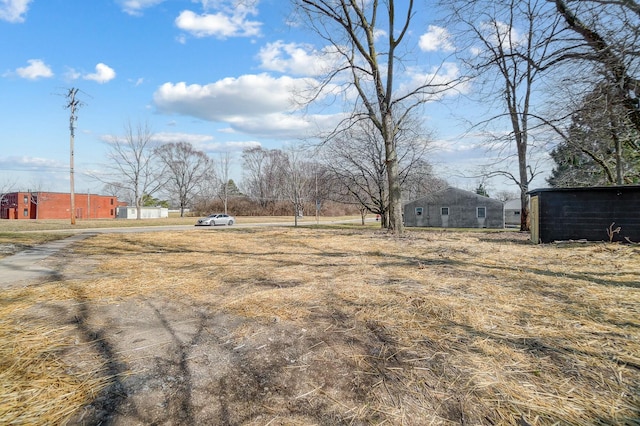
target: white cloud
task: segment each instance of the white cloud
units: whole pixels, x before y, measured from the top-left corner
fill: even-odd
[[[190,143],[196,149],[207,153],[226,152],[240,152],[246,149],[262,146],[258,141],[232,141],[216,142],[213,136],[208,134],[187,133],[177,132],[160,132],[153,134],[153,142],[156,144],[177,143],[182,142]],[[100,139],[107,143],[113,143],[114,139],[113,135],[103,135]]]
[[[195,117],[204,120],[229,124],[233,131],[250,133],[256,135],[277,135],[284,136],[299,135],[303,132],[311,130],[313,117],[297,115],[300,106],[292,101],[295,91],[304,91],[315,80],[303,79],[296,79],[286,76],[275,78],[267,74],[257,75],[246,75],[236,78],[226,78],[207,85],[179,83],[166,83],[159,87],[154,94],[154,102],[159,112],[167,114],[177,114]]]
[[[22,156],[18,157],[12,156],[14,157],[0,157],[0,168],[4,170],[18,171],[33,170],[55,170],[68,168],[68,164],[61,163],[56,160],[38,157]]]
[[[140,77],[142,78],[134,79],[128,79],[129,82],[135,87],[137,87],[143,84],[144,82],[144,78]]]
[[[499,21],[494,21],[492,22],[485,22],[480,27],[484,34],[484,36],[488,42],[495,46],[501,44],[503,49],[508,52],[515,48],[526,44],[527,38],[526,34],[522,33],[515,28],[509,26],[509,24]]]
[[[103,63],[98,63],[95,68],[96,72],[87,74],[83,76],[83,79],[88,80],[95,81],[101,84],[105,83],[115,78],[116,74],[114,70],[105,64]]]
[[[236,37],[250,37],[260,35],[261,22],[248,20],[246,16],[250,13],[244,9],[240,8],[231,13],[218,12],[216,13],[205,13],[200,15],[188,10],[182,11],[175,21],[177,27],[199,38],[211,36],[219,38]]]
[[[196,147],[212,141],[214,138],[210,135],[187,133],[185,133],[159,132],[161,133],[154,133],[153,137],[154,141],[161,143],[172,143],[185,142],[190,143]]]
[[[431,86],[431,88],[426,88],[422,91],[427,98],[426,101],[436,101],[441,99],[446,96],[450,96],[457,95],[461,93],[467,93],[470,87],[467,81],[461,80],[461,73],[459,68],[455,63],[449,62],[445,62],[439,67],[432,68],[428,73],[417,69],[408,68],[405,74],[406,80],[402,82],[399,88],[399,93],[407,93],[425,85]]]
[[[165,1],[166,0],[119,0],[118,2],[121,6],[123,11],[128,14],[134,16],[141,16],[144,9],[152,7]]]
[[[292,99],[292,92],[296,89],[300,90],[308,85],[308,79],[295,79],[288,77],[273,78],[266,73],[256,75],[244,75],[237,78],[226,78],[207,85],[179,83],[165,83],[155,92],[154,97],[155,104],[161,112],[188,115],[211,121],[224,121],[233,116],[244,115],[266,114],[283,111],[289,111],[295,109]]]
[[[0,19],[12,23],[21,23],[25,21],[24,17],[32,0],[0,0]]]
[[[311,45],[294,43],[285,43],[281,41],[265,44],[258,54],[261,68],[271,71],[276,71],[282,73],[288,72],[298,75],[310,75],[314,76],[323,74],[328,70],[337,68],[342,59],[335,51],[335,47],[329,47],[322,51],[315,51]]]
[[[302,137],[306,134],[313,131],[315,127],[312,123],[310,117],[281,113],[273,113],[257,116],[242,116],[230,117],[228,121],[236,131],[254,135],[267,136],[277,135],[281,137]]]
[[[45,64],[42,60],[38,59],[31,59],[27,61],[29,65],[25,67],[17,68],[16,73],[19,77],[32,80],[36,80],[40,78],[49,78],[54,75],[52,71],[49,66]]]
[[[376,41],[388,35],[388,33],[386,30],[378,29],[374,29],[374,40],[376,40]]]
[[[198,148],[208,153],[238,152],[242,152],[244,150],[263,146],[260,142],[254,141],[231,141],[227,142],[218,142],[206,144]]]
[[[81,78],[81,73],[72,68],[68,68],[64,75],[66,80],[75,80]]]
[[[437,51],[451,52],[456,49],[451,40],[451,36],[446,28],[433,25],[429,25],[427,32],[420,37],[419,42],[419,46],[421,50],[426,52]]]

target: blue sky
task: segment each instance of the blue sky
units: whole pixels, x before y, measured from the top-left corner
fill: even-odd
[[[305,110],[292,103],[292,88],[303,89],[308,79],[317,78],[321,61],[317,53],[325,48],[302,28],[287,24],[290,13],[290,2],[283,0],[17,0],[0,0],[0,123],[2,142],[0,152],[0,185],[18,180],[17,190],[69,191],[69,116],[64,95],[72,87],[78,88],[82,105],[78,112],[75,145],[76,192],[99,192],[102,184],[84,176],[84,172],[105,167],[108,137],[122,134],[125,123],[148,123],[159,139],[168,142],[186,141],[215,158],[222,152],[232,152],[234,179],[241,180],[240,153],[246,147],[282,148],[311,134],[317,126],[330,126],[339,111],[324,106]],[[463,179],[459,175],[486,160],[486,154],[471,137],[461,138],[463,128],[450,114],[470,108],[458,94],[447,95],[447,103],[433,102],[425,108],[425,126],[433,130],[437,138],[433,160],[440,176],[465,189],[476,187],[479,179]],[[403,78],[426,75],[452,51],[444,30],[432,24],[431,16],[419,13],[411,33],[415,58]],[[441,72],[446,79],[459,73],[458,64],[450,61]],[[516,190],[499,181],[492,181],[490,188]]]

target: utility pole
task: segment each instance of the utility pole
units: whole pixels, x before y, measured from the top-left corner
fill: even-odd
[[[79,89],[77,88],[70,88],[66,96],[68,101],[66,108],[70,109],[70,204],[71,224],[76,225],[75,208],[74,172],[74,137],[75,123],[77,120],[76,112],[78,107],[81,106],[81,102],[75,98]]]

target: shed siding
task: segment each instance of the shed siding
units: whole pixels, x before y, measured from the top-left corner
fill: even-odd
[[[423,198],[405,204],[404,213],[405,225],[410,227],[479,228],[504,228],[504,211],[502,202],[467,191],[454,188],[447,189],[431,194]],[[484,207],[486,211],[486,218],[477,218],[477,207]],[[449,214],[444,217],[441,213],[443,207],[447,207]],[[423,208],[423,215],[416,215],[416,208]]]
[[[613,241],[624,241],[626,237],[635,242],[640,241],[640,187],[636,186],[628,187],[616,187],[578,188],[565,188],[554,190],[538,190],[530,192],[532,198],[537,197],[538,207],[536,221],[538,236],[538,241],[532,233],[532,241],[544,243],[560,240],[574,240],[609,241],[607,230],[613,223],[613,229],[620,227],[620,232],[614,236]]]

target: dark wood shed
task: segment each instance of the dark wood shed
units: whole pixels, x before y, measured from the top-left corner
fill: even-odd
[[[546,243],[556,241],[578,240],[599,241],[609,241],[609,231],[620,228],[620,231],[612,236],[613,241],[627,241],[640,242],[640,185],[627,186],[596,187],[582,188],[560,188],[538,189],[529,192],[530,198],[530,218],[531,240],[536,243]]]

